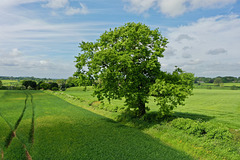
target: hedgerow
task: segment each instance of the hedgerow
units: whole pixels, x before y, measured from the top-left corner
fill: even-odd
[[[198,137],[205,137],[208,139],[216,139],[229,140],[233,138],[233,136],[230,132],[228,128],[223,125],[219,123],[217,124],[213,124],[209,122],[206,122],[196,121],[186,118],[176,118],[178,119],[174,119],[171,123],[171,127],[172,126],[178,129],[183,130],[187,133],[190,134],[194,135]]]

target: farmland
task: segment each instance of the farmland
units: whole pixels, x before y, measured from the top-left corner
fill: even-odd
[[[185,106],[180,106],[174,110],[174,115],[180,117],[196,119],[202,119],[208,121],[219,122],[224,124],[231,128],[240,129],[240,123],[239,119],[240,115],[240,90],[219,90],[199,89],[195,89],[192,96],[186,99]],[[91,96],[92,90],[90,87],[87,92],[82,91],[83,89],[79,87],[75,87],[67,90],[65,93],[78,97],[84,100],[85,105],[89,104],[94,101],[97,101],[97,98]],[[158,111],[158,106],[154,103],[154,99],[155,98],[151,97],[149,102],[150,112],[154,111]],[[124,107],[123,101],[117,100],[113,100],[112,104],[120,107]]]
[[[0,146],[2,159],[26,159],[26,157],[34,159],[193,159],[184,153],[166,145],[159,140],[142,132],[138,129],[130,128],[105,117],[96,114],[84,109],[71,104],[57,97],[41,91],[0,91],[0,97],[1,101],[0,106]]]
[[[180,118],[184,118],[191,119],[195,121],[203,121],[221,128],[221,126],[225,126],[229,128],[231,132],[234,136],[235,141],[232,143],[218,142],[214,140],[212,142],[203,138],[196,138],[191,136],[187,136],[184,132],[179,132],[163,122],[162,124],[155,124],[151,125],[143,126],[143,132],[144,132],[158,138],[162,141],[170,145],[195,157],[198,159],[236,159],[240,158],[240,149],[239,151],[240,143],[240,124],[239,120],[240,114],[240,102],[239,98],[240,92],[239,90],[219,90],[199,89],[195,89],[193,93],[194,95],[188,98],[185,106],[180,106],[174,110],[173,117]],[[109,109],[98,107],[97,99],[91,96],[93,90],[90,88],[84,93],[83,88],[75,87],[67,90],[63,94],[68,94],[78,98],[77,99],[65,98],[70,99],[69,101],[82,106],[87,106],[86,108],[91,105],[93,109],[92,111],[102,114],[106,116],[113,117],[117,114],[115,109],[118,108],[124,107],[123,100],[113,100],[109,106],[106,100],[105,104],[110,108],[111,113],[109,116],[109,112],[104,112],[101,110],[109,110]],[[150,110],[148,113],[155,113],[158,109],[151,96],[149,104]],[[139,123],[138,121],[134,121],[135,124],[130,124],[130,126],[136,127],[136,122],[137,122],[137,127],[139,127]],[[79,104],[79,100],[81,101]]]
[[[2,159],[15,159],[19,160],[31,157],[33,159],[210,159],[238,159],[240,156],[240,131],[239,133],[240,125],[239,119],[240,115],[240,109],[239,90],[224,90],[194,89],[194,95],[187,99],[185,106],[180,106],[174,110],[174,118],[180,118],[191,119],[197,121],[203,121],[216,126],[225,126],[229,128],[234,137],[234,141],[209,140],[204,137],[198,138],[185,132],[172,127],[170,122],[161,122],[155,123],[136,120],[127,123],[115,120],[120,114],[124,106],[124,100],[113,100],[110,105],[106,100],[104,106],[98,102],[96,97],[92,97],[93,90],[89,86],[85,92],[82,87],[74,87],[68,89],[64,92],[60,92],[25,90],[21,91],[13,90],[0,90],[0,147]],[[150,110],[148,114],[156,112],[158,109],[151,96],[149,104]]]

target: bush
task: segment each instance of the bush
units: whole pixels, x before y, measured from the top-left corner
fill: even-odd
[[[58,91],[58,87],[54,87],[53,86],[52,91]]]
[[[178,119],[174,119],[171,123],[172,126],[178,129],[183,130],[187,133],[196,136],[201,137],[203,136],[207,138],[208,139],[217,139],[228,140],[233,138],[232,134],[229,131],[229,129],[221,124],[213,124],[208,122],[204,122],[196,121],[186,118],[187,119],[181,118],[176,118]]]
[[[238,90],[238,87],[235,85],[234,85],[230,87],[232,91],[233,90]]]

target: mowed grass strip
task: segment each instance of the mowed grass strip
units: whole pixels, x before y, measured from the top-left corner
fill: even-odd
[[[36,106],[35,111],[35,138],[33,146],[30,152],[33,159],[81,159],[85,160],[90,159],[131,159],[173,159],[193,159],[184,153],[173,149],[170,147],[165,145],[158,140],[151,137],[136,129],[124,126],[114,121],[81,108],[68,103],[65,101],[55,96],[44,93],[36,92],[33,96],[35,97],[34,100]]]

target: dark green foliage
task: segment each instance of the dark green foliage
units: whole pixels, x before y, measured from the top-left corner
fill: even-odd
[[[214,124],[207,122],[196,121],[186,118],[187,119],[181,118],[177,118],[171,122],[171,125],[178,129],[183,130],[187,133],[190,134],[200,137],[204,136],[205,137],[209,139],[216,139],[229,140],[233,138],[233,136],[230,132],[229,129],[221,124]]]
[[[51,84],[47,83],[44,82],[40,84],[40,89],[44,89],[45,90],[50,89],[50,85]]]
[[[22,83],[22,85],[26,87],[26,89],[33,88],[31,89],[36,89],[37,87],[37,83],[35,81],[29,80],[24,80]]]
[[[169,115],[173,109],[179,105],[184,105],[184,101],[188,96],[192,94],[193,84],[194,75],[190,73],[184,73],[181,69],[177,68],[172,74],[166,73],[164,74],[162,79],[157,79],[155,84],[152,85],[150,94],[157,98],[155,99],[158,105],[160,106],[159,110],[159,114],[160,118],[162,116]]]
[[[221,84],[223,83],[221,78],[219,77],[214,80],[214,84],[218,85],[219,87],[220,85]]]
[[[58,91],[59,90],[58,87],[54,87],[50,90],[54,91]]]
[[[232,91],[233,90],[238,90],[238,87],[235,85],[234,85],[230,87]]]
[[[37,87],[38,91],[40,89],[42,89],[41,86],[42,82],[43,83],[45,82],[42,81],[38,82]]]
[[[89,81],[95,80],[94,83],[94,95],[96,95],[100,101],[105,98],[109,100],[125,98],[125,103],[128,107],[128,108],[133,110],[137,117],[141,117],[146,113],[148,100],[151,93],[152,85],[156,83],[170,80],[174,83],[175,87],[178,92],[184,92],[183,94],[187,94],[190,92],[185,92],[187,90],[182,90],[184,84],[182,82],[174,82],[174,81],[179,79],[180,74],[172,73],[175,75],[168,74],[160,70],[161,66],[158,59],[163,57],[163,53],[166,47],[167,39],[162,36],[158,30],[159,29],[152,30],[146,25],[139,23],[128,23],[123,26],[104,32],[95,43],[89,42],[84,42],[80,43],[81,53],[76,58],[77,65],[76,63],[77,72],[73,75],[79,78],[83,86]],[[170,98],[167,103],[173,103],[174,107],[187,97],[185,96],[181,96],[180,100],[175,101]],[[175,96],[183,95],[177,93]],[[163,103],[157,103],[160,105]],[[161,89],[163,88],[157,87]]]
[[[55,90],[58,90],[59,87],[57,83],[53,82],[54,83],[50,83],[50,85],[49,89],[52,90],[53,90],[54,87]],[[57,88],[58,89],[56,89],[56,88]]]

